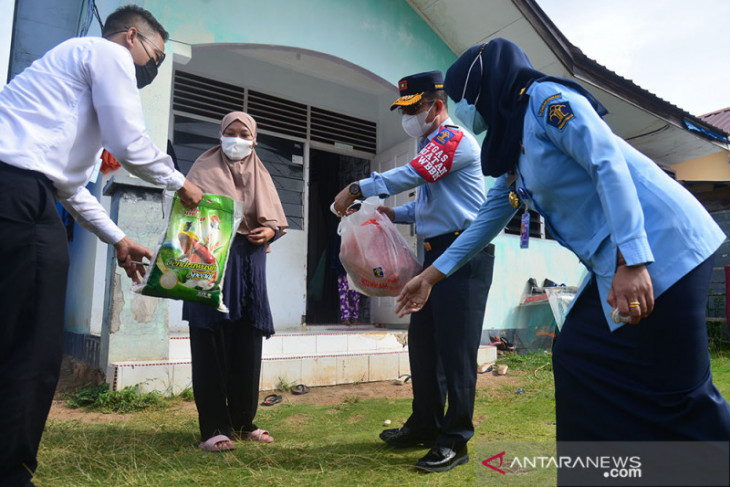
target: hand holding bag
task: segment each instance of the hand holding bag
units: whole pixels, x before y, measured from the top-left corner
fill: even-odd
[[[377,211],[380,200],[376,196],[363,201],[358,211],[342,218],[338,228],[342,241],[340,251],[340,260],[347,273],[351,286],[362,294],[378,297],[399,295],[403,286],[422,269],[413,251],[390,219]]]

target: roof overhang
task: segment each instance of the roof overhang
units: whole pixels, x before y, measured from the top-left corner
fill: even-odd
[[[551,75],[573,79],[584,85],[605,105],[609,112],[604,118],[613,131],[661,165],[666,167],[729,149],[728,134],[649,92],[585,56],[581,50],[570,43],[534,0],[491,0],[487,1],[449,0],[406,0],[434,30],[454,53],[459,55],[471,46],[499,37],[510,39],[524,49],[536,69]]]

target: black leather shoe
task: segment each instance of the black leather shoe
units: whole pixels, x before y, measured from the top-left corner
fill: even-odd
[[[399,432],[401,428],[393,428],[389,429],[386,429],[381,432],[379,436],[381,439],[385,440],[385,439],[393,436]]]
[[[441,472],[449,470],[456,466],[464,464],[469,461],[469,457],[466,444],[457,450],[452,449],[447,447],[437,446],[433,448],[423,457],[416,463],[416,468],[429,472]]]
[[[380,438],[389,445],[398,448],[407,448],[422,445],[430,448],[435,442],[435,436],[429,436],[417,433],[404,426],[403,428],[387,429],[380,433]]]

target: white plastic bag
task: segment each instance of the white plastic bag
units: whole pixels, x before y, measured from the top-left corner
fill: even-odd
[[[561,330],[565,320],[568,311],[574,299],[578,289],[577,287],[567,287],[563,285],[543,288],[548,297],[548,301],[555,319],[558,330]]]
[[[362,294],[379,297],[386,296],[397,296],[408,281],[420,272],[422,268],[413,251],[388,217],[378,212],[377,208],[381,202],[379,198],[373,197],[363,201],[359,211],[342,218],[337,231],[341,237],[340,259],[353,287]]]

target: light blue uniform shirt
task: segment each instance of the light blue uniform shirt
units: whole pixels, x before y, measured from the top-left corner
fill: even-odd
[[[410,163],[387,171],[383,173],[373,172],[371,177],[359,181],[363,195],[367,197],[376,196],[384,197],[400,193],[418,186],[417,200],[394,208],[395,214],[395,223],[416,223],[416,232],[426,238],[463,230],[469,226],[486,199],[480,159],[480,146],[472,134],[457,127],[449,117],[441,126],[449,125],[462,131],[463,136],[455,151],[450,171],[435,182],[429,182],[420,175]],[[426,137],[426,143],[439,133],[438,128]]]
[[[621,251],[628,265],[645,263],[651,277],[655,297],[659,296],[681,278],[713,254],[727,237],[700,203],[685,189],[652,161],[613,133],[584,97],[567,87],[553,82],[533,83],[528,90],[530,100],[524,120],[523,149],[517,168],[516,188],[523,188],[529,195],[525,202],[544,217],[548,228],[559,243],[574,252],[596,279],[606,320],[612,330],[621,326],[610,319],[611,306],[606,302],[616,267],[617,248]],[[508,202],[507,174],[497,179],[475,221],[434,264],[441,273],[451,274],[495,237],[517,211]],[[578,293],[589,283],[590,273]]]

